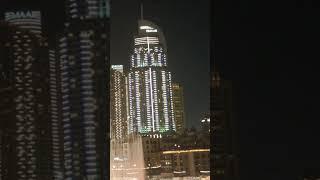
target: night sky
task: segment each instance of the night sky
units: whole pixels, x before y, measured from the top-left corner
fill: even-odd
[[[209,112],[209,95],[210,79],[209,75],[210,69],[209,45],[210,25],[209,16],[210,8],[209,4],[210,0],[192,0],[188,1],[178,0],[144,0],[144,19],[152,21],[162,28],[168,45],[168,68],[172,73],[174,82],[180,83],[184,86],[186,118],[188,127],[198,126],[202,113]],[[128,69],[130,54],[133,47],[133,38],[134,34],[137,30],[137,21],[140,17],[140,0],[113,0],[111,10],[111,64],[122,64]],[[44,33],[49,34],[50,41],[54,41],[54,35],[63,29],[64,15],[64,0],[4,0],[1,4],[0,10],[3,11],[10,8],[19,9],[18,7],[33,8],[37,10],[42,10],[43,14]]]
[[[241,180],[268,180],[301,179],[305,169],[317,168],[320,175],[319,164],[320,160],[319,135],[319,100],[320,96],[319,81],[319,68],[317,61],[319,61],[320,33],[319,21],[320,17],[320,6],[310,1],[291,1],[286,3],[278,1],[249,1],[221,0],[215,1],[214,14],[214,22],[215,56],[217,67],[225,78],[233,81],[234,101],[239,134]]]

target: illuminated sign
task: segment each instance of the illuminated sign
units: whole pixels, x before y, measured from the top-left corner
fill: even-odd
[[[157,32],[157,29],[147,29],[146,31],[147,33],[152,32]]]
[[[12,19],[27,18],[36,18],[40,19],[41,15],[39,11],[29,11],[25,12],[19,11],[17,12],[9,12],[5,13],[5,19],[8,20]]]
[[[148,26],[140,26],[141,31],[142,30],[147,29],[154,29],[152,27]]]
[[[123,65],[112,65],[111,67],[116,69],[117,68],[123,68]]]
[[[176,150],[168,151],[164,151],[163,154],[173,154],[188,153],[203,152],[210,152],[210,149],[193,149],[189,150]]]
[[[123,65],[112,65],[111,68],[115,70],[119,70],[122,71],[123,69]]]

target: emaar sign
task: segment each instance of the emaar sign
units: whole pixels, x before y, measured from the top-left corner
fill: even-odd
[[[14,19],[29,18],[40,19],[41,17],[40,11],[28,11],[26,12],[20,11],[16,12],[9,12],[5,13],[5,19],[8,20]]]

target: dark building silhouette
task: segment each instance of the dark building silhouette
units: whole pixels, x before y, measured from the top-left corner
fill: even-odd
[[[49,54],[49,84],[50,92],[50,110],[49,108],[51,124],[52,140],[52,162],[53,178],[56,180],[63,179],[63,135],[62,112],[62,102],[61,89],[60,68],[60,64],[57,58],[57,53],[54,47],[50,47]]]
[[[181,84],[177,83],[172,83],[173,101],[174,113],[176,124],[176,129],[177,133],[182,134],[184,131],[186,127],[186,120],[184,104],[184,98],[183,87]]]
[[[8,26],[9,25],[2,22],[0,25],[0,74],[0,99],[1,97],[0,106],[0,167],[0,179],[9,179],[10,177],[14,177],[15,165],[12,161],[15,160],[15,121],[14,110],[15,108],[13,96],[14,97],[13,89],[14,91],[14,84],[12,83],[14,78],[13,69],[13,61],[8,60],[9,54],[7,46],[10,41],[12,41],[11,36],[12,38],[13,33],[17,28]]]
[[[30,11],[25,12],[7,12],[5,18],[5,22],[0,23],[0,34],[1,38],[0,47],[0,96],[1,100],[0,107],[0,131],[1,135],[0,140],[0,179],[52,179],[51,162],[51,133],[49,129],[50,125],[48,114],[48,104],[49,100],[48,89],[48,76],[47,45],[45,41],[41,36],[40,12]]]
[[[66,0],[67,19],[64,30],[59,34],[55,45],[52,45],[50,53],[50,83],[51,103],[52,131],[54,135],[53,145],[54,145],[54,162],[55,179],[78,180],[94,180],[99,179],[103,180],[108,178],[109,171],[108,167],[109,161],[108,144],[109,132],[109,79],[110,75],[109,30],[109,24],[110,4],[109,0]]]
[[[211,137],[211,162],[213,162],[211,166],[211,175],[213,179],[220,180],[233,180],[238,179],[238,159],[236,141],[235,124],[233,115],[232,100],[232,89],[231,82],[221,79],[220,75],[217,71],[212,74],[211,99],[211,119],[210,127]]]

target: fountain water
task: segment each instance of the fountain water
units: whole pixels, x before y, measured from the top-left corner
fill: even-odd
[[[127,139],[120,140],[112,139],[111,142],[110,170],[111,176],[111,180],[145,180],[145,173],[144,158],[143,153],[142,140],[141,136],[135,134],[131,134]]]

